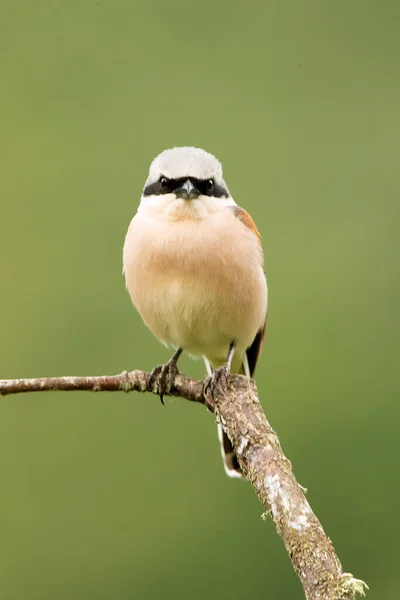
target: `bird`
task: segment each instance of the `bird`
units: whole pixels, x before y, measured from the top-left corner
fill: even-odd
[[[157,390],[163,403],[163,395],[168,392],[168,385],[179,371],[177,363],[182,351],[195,358],[203,357],[212,391],[219,385],[226,383],[229,373],[240,373],[248,377],[253,377],[264,339],[267,319],[268,293],[260,234],[251,215],[234,201],[223,178],[222,165],[215,156],[200,148],[182,145],[165,150],[152,161],[137,211],[129,225],[123,249],[123,273],[131,301],[149,330],[165,345],[174,350],[174,354],[165,364],[156,366],[151,373],[151,380],[159,382]],[[218,423],[218,433],[225,470],[230,477],[242,477],[241,469],[229,438]]]

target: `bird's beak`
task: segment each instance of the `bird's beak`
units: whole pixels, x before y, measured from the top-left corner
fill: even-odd
[[[190,179],[187,179],[182,186],[174,191],[177,198],[181,198],[187,200],[195,199],[200,195],[200,191],[194,186]]]

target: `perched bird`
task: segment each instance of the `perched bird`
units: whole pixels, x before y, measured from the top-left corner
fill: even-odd
[[[260,236],[252,217],[235,203],[222,176],[222,166],[215,157],[202,149],[191,147],[176,147],[162,152],[151,164],[137,213],[130,223],[123,250],[123,270],[131,299],[146,325],[159,340],[176,351],[167,364],[156,367],[152,374],[159,382],[158,391],[161,397],[169,390],[167,384],[178,372],[177,361],[183,350],[194,357],[203,357],[213,387],[225,380],[229,372],[242,373],[249,377],[253,376],[265,333],[267,309],[267,287]],[[241,472],[230,441],[219,424],[219,434],[225,469],[229,476],[240,476]]]

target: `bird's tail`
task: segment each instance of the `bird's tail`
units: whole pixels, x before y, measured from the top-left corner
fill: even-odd
[[[236,453],[228,437],[219,422],[217,425],[222,457],[225,471],[229,477],[242,478],[243,476],[242,472],[237,459]],[[245,353],[242,363],[239,368],[232,368],[231,372],[234,372],[250,376],[247,357]],[[212,373],[212,367],[208,360],[204,358],[207,371],[210,376]]]
[[[228,437],[224,431],[223,431],[222,427],[218,422],[217,426],[218,430],[218,437],[220,442],[221,448],[221,452],[223,460],[224,467],[226,474],[230,477],[242,478],[243,476],[242,471],[239,465],[236,454]]]

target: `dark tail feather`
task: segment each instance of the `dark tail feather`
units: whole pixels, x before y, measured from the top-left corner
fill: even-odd
[[[225,470],[226,474],[230,477],[242,478],[243,474],[237,459],[236,453],[228,437],[224,431],[223,432],[222,426],[218,423],[218,435],[221,447],[221,452],[223,460]],[[240,374],[245,374],[245,369],[243,365],[240,370]]]
[[[241,469],[238,462],[236,454],[228,437],[224,431],[223,431],[222,427],[218,422],[218,436],[220,441],[221,447],[221,452],[223,460],[225,470],[228,476],[233,477],[243,477]]]
[[[218,434],[221,446],[221,451],[225,470],[229,477],[244,477],[238,462],[236,454],[228,437],[223,430],[221,426],[218,423]],[[253,342],[246,352],[245,360],[247,363],[247,369],[242,365],[240,372],[245,375],[247,370],[249,376],[253,378],[258,358],[263,344],[266,327],[266,321],[264,326],[257,334]]]

